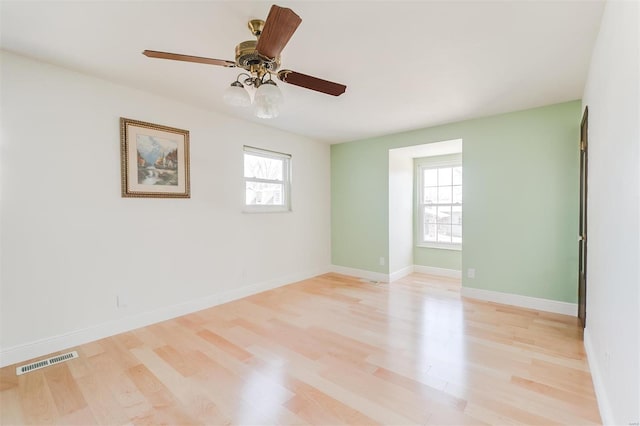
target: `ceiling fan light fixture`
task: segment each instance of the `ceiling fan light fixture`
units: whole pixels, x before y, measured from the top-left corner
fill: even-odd
[[[228,105],[235,106],[245,107],[251,105],[251,99],[249,93],[245,89],[242,83],[238,81],[234,81],[231,85],[224,90],[223,95],[224,100]]]
[[[281,53],[303,20],[295,12],[289,8],[272,5],[266,20],[255,19],[248,21],[248,26],[256,40],[243,41],[236,46],[234,61],[151,50],[146,50],[142,52],[147,57],[220,66],[244,70],[232,84],[224,90],[223,99],[227,105],[245,107],[252,104],[251,96],[244,86],[255,88],[254,113],[257,117],[266,119],[277,117],[283,100],[282,94],[272,79],[272,74],[276,74],[280,81],[303,88],[338,97],[345,92],[347,86],[289,70],[279,70],[281,63]]]
[[[254,99],[254,105],[255,109],[254,112],[256,117],[267,119],[278,117],[280,106],[283,102],[283,95],[273,80],[269,80],[265,81],[257,88]]]

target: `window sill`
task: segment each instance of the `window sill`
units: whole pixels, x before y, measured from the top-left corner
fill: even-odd
[[[415,246],[422,248],[442,249],[447,250],[458,251],[462,251],[462,245],[460,244],[456,244],[436,243],[419,243]]]
[[[242,211],[243,214],[267,213],[291,213],[292,209],[285,207],[280,206],[274,207],[263,207],[265,206],[255,207],[245,206]]]

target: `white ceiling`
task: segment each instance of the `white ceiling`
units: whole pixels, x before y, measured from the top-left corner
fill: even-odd
[[[282,54],[283,67],[348,85],[347,92],[338,98],[280,83],[286,102],[277,119],[261,120],[251,116],[250,111],[226,106],[221,99],[222,91],[237,77],[238,69],[147,58],[140,53],[146,49],[233,60],[235,44],[253,38],[245,25],[250,18],[266,18],[271,2],[141,1],[65,2],[1,1],[1,47],[7,50],[179,100],[191,104],[332,143],[359,139],[581,98],[591,52],[598,30],[604,3],[597,1],[475,1],[468,2],[332,1],[278,2],[279,6],[290,7],[302,18],[302,23]]]

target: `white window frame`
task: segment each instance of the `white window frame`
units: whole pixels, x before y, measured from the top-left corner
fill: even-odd
[[[441,157],[425,158],[416,160],[415,170],[416,184],[416,213],[417,221],[415,241],[416,241],[416,246],[421,247],[462,251],[462,243],[453,243],[427,241],[423,239],[424,233],[424,212],[426,204],[424,202],[424,181],[423,183],[424,170],[433,169],[455,167],[462,167],[462,158],[461,154],[454,154]],[[432,204],[435,205],[443,205],[460,206],[464,212],[464,198],[462,203],[453,203],[441,204]],[[462,241],[464,241],[464,221],[462,227]],[[463,189],[465,184],[462,184]]]
[[[291,212],[291,155],[250,146],[243,146],[243,153],[243,212],[250,213]],[[283,161],[283,180],[277,180],[249,177],[244,177],[244,163],[246,154],[279,160]],[[253,182],[279,184],[283,185],[283,199],[281,204],[273,205],[247,204],[246,197],[246,187],[247,182]]]

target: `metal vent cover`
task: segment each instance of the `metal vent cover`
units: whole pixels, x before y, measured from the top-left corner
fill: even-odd
[[[379,281],[370,279],[362,278],[358,281],[360,281],[364,283],[378,285],[384,284]]]
[[[54,356],[47,359],[41,360],[25,365],[16,368],[16,375],[20,375],[43,368],[63,362],[68,361],[66,360],[74,359],[79,357],[76,351],[71,352]]]

